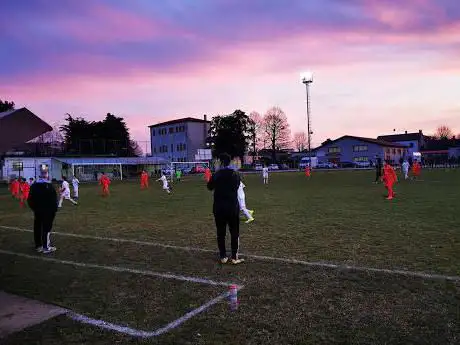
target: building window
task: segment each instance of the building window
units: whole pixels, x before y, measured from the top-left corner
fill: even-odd
[[[354,145],[353,147],[353,151],[356,152],[361,152],[368,151],[368,146],[366,145]]]
[[[155,136],[155,129],[152,129],[152,136]]]
[[[356,157],[354,158],[354,162],[368,162],[369,160],[367,156],[362,156],[360,157]]]
[[[172,133],[174,133],[174,127],[170,127],[169,130],[170,135]]]
[[[175,145],[171,144],[171,152],[174,152],[173,148],[174,146]]]
[[[14,162],[12,163],[13,171],[23,171],[23,162]]]
[[[153,150],[154,153],[156,153],[156,147],[154,147]]]
[[[331,147],[329,148],[328,149],[328,153],[339,153],[341,152],[341,148],[339,147]]]

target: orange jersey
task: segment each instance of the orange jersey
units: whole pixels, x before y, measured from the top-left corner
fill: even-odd
[[[16,181],[11,182],[10,186],[10,190],[13,195],[17,195],[19,193],[20,189],[20,185],[19,181],[15,180]]]
[[[391,185],[393,185],[397,180],[397,176],[395,171],[391,165],[385,165],[383,169],[383,180],[386,186]]]
[[[308,177],[312,176],[311,175],[311,170],[308,166],[306,169],[305,167],[305,175]]]
[[[205,172],[204,176],[205,174],[205,179],[208,183],[211,178],[211,174],[212,176],[211,170],[208,168],[206,168]]]

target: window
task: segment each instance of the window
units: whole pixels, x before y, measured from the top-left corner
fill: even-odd
[[[155,129],[152,129],[151,134],[152,132],[152,136],[155,136]]]
[[[23,162],[14,162],[12,163],[13,171],[23,171]]]
[[[362,156],[360,157],[355,157],[354,160],[356,162],[368,162],[369,160],[367,156]]]
[[[341,148],[339,147],[331,147],[329,148],[328,149],[328,153],[339,153],[341,152]]]
[[[154,153],[156,153],[156,147],[154,147],[153,150]]]
[[[171,144],[171,152],[175,151],[173,150],[174,146],[175,145]]]
[[[353,151],[356,152],[361,152],[368,151],[368,146],[366,145],[354,145],[353,147]]]
[[[170,135],[172,133],[174,133],[174,127],[170,127],[169,130]]]

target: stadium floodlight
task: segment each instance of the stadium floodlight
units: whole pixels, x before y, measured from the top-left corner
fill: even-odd
[[[306,72],[302,72],[300,75],[301,82],[305,84],[314,82],[313,81],[313,75],[311,71],[304,71]]]
[[[313,133],[312,129],[311,131],[310,109],[310,92],[309,88],[313,81],[313,73],[310,71],[306,71],[301,73],[300,74],[300,79],[303,84],[305,84],[306,88],[306,107],[307,123],[307,127],[308,149],[308,156],[310,159],[310,163],[311,161],[311,136]]]

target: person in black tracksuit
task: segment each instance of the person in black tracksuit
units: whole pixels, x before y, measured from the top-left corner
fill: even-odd
[[[230,163],[230,156],[227,154],[223,154],[219,157],[221,162],[222,168],[212,175],[207,185],[208,189],[214,191],[214,197],[213,210],[217,232],[217,240],[221,263],[227,263],[228,261],[226,250],[225,241],[227,226],[231,235],[231,249],[232,253],[230,263],[235,264],[241,263],[245,260],[238,258],[239,238],[239,206],[237,194],[241,179],[238,173],[229,167]]]
[[[375,183],[379,183],[381,179],[382,175],[382,161],[380,157],[377,157],[376,160],[376,166],[375,164],[376,172],[376,176],[374,184]]]
[[[34,213],[34,237],[36,250],[39,252],[46,253],[54,252],[56,248],[51,246],[49,237],[57,210],[57,194],[55,188],[49,181],[47,172],[43,170],[39,179],[31,186],[28,201],[29,206]]]

